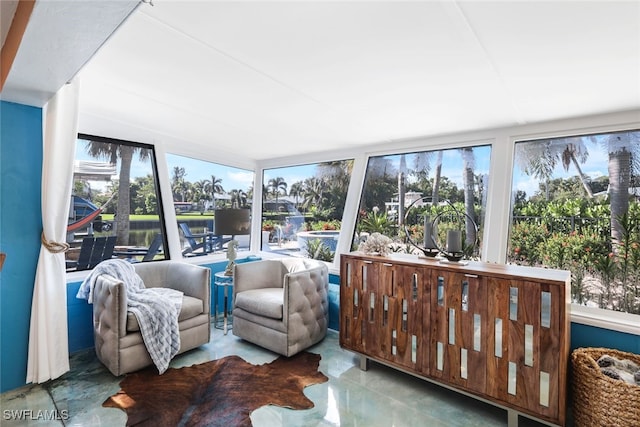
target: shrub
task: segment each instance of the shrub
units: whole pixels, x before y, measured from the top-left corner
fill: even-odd
[[[306,248],[308,256],[313,259],[329,262],[333,261],[334,254],[328,246],[319,239],[312,239],[307,242],[307,246]]]

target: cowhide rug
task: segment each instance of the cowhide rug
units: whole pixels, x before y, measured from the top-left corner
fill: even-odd
[[[251,426],[250,413],[261,406],[270,404],[295,409],[309,409],[315,405],[302,392],[307,385],[326,382],[328,378],[318,370],[320,355],[302,352],[289,358],[281,357],[270,363],[262,365],[252,365],[237,356],[230,356],[217,360],[182,368],[170,368],[160,376],[153,367],[127,375],[120,383],[121,390],[104,402],[103,406],[123,409],[128,415],[127,426]]]

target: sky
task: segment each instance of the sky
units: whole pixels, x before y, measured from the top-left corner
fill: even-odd
[[[169,169],[169,175],[171,179],[174,166],[184,167],[186,172],[185,180],[195,182],[204,179],[210,180],[212,175],[223,180],[221,184],[226,191],[230,191],[236,189],[248,190],[253,184],[253,171],[236,168],[182,156],[167,154],[167,161]],[[151,172],[151,165],[150,160],[140,161],[138,157],[134,156],[132,163],[131,174],[131,178],[145,176]],[[87,154],[83,142],[76,144],[76,160],[103,161],[108,161],[105,159],[95,159]],[[102,182],[91,181],[92,189],[102,191],[106,190],[106,183]],[[117,179],[117,175],[112,178]]]
[[[290,167],[269,169],[265,170],[263,180],[265,184],[269,182],[269,180],[278,177],[282,177],[288,185],[288,187],[297,182],[302,181],[315,175],[316,171],[316,164],[309,164],[305,165],[295,166]]]
[[[236,168],[182,156],[167,154],[170,178],[175,166],[184,167],[186,171],[186,180],[194,182],[204,179],[210,179],[213,174],[222,180],[221,184],[225,191],[240,189],[247,191],[253,184],[253,171]],[[589,152],[587,162],[581,165],[583,172],[593,179],[608,174],[607,168],[608,158],[607,150],[600,146],[588,143],[586,146]],[[283,177],[289,186],[298,181],[302,181],[316,174],[316,164],[305,165],[264,170],[264,183],[275,177]],[[442,175],[447,177],[458,185],[462,186],[462,160],[459,149],[444,150]],[[525,191],[528,197],[532,197],[539,188],[538,179],[525,175],[516,164],[513,177],[513,189]],[[488,174],[490,165],[490,145],[483,148],[479,147],[474,148],[476,174]],[[134,156],[131,177],[144,176],[150,173],[150,161],[142,162]],[[565,172],[562,165],[558,165],[554,171],[554,177],[566,178],[577,175],[577,171],[573,165]],[[76,151],[76,160],[97,160],[87,155],[83,144],[77,144]],[[93,190],[104,191],[106,187],[106,183],[93,181],[91,185]],[[400,155],[391,155],[384,158],[394,159],[396,167],[399,163]],[[407,163],[410,168],[410,160],[407,154]]]
[[[253,171],[236,168],[182,156],[175,155],[167,153],[167,160],[170,178],[173,176],[173,167],[182,167],[186,170],[185,180],[193,183],[205,179],[210,180],[212,175],[221,180],[220,184],[226,192],[236,189],[240,189],[246,191],[253,186],[254,175]]]
[[[579,165],[585,175],[592,179],[598,178],[602,176],[608,176],[608,150],[599,145],[591,143],[587,143],[588,157],[585,163]],[[539,181],[536,177],[525,175],[516,163],[514,170],[513,181],[512,187],[514,192],[520,190],[526,193],[527,198],[532,197],[539,189]],[[572,163],[566,172],[562,164],[558,164],[553,171],[553,178],[569,178],[574,176],[578,176],[578,172]]]

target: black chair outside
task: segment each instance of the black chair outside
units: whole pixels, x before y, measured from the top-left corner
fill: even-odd
[[[99,263],[104,260],[112,258],[116,239],[116,236],[108,236],[106,237],[85,237],[82,242],[79,255],[77,261],[67,261],[66,264],[67,269],[85,270],[93,268]]]

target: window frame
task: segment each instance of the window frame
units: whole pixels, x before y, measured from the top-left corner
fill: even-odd
[[[171,150],[163,150],[162,154],[166,168],[164,171],[167,191],[167,200],[162,200],[171,204],[165,217],[167,223],[175,224],[175,232],[176,240],[179,244],[174,246],[174,250],[178,249],[176,253],[176,258],[182,261],[196,264],[203,260],[207,262],[217,261],[221,259],[226,259],[226,250],[218,251],[214,251],[196,256],[190,256],[183,254],[181,243],[182,241],[182,233],[179,228],[173,195],[173,189],[171,185],[172,179],[171,175],[172,169],[169,164],[169,156],[186,158],[194,161],[214,164],[224,168],[233,169],[244,172],[249,172],[253,174],[253,180],[247,189],[247,193],[253,185],[253,191],[254,197],[248,202],[251,221],[249,247],[238,251],[240,256],[246,254],[251,255],[254,251],[255,229],[255,192],[257,175],[255,165],[235,165],[230,162],[224,162],[219,159],[214,160],[200,154],[191,152],[186,153],[182,151],[173,149]]]
[[[505,264],[507,256],[511,215],[511,192],[515,161],[515,146],[517,142],[570,137],[576,135],[614,133],[640,129],[640,122],[638,118],[638,110],[627,112],[574,118],[536,124],[516,126],[486,131],[495,136],[497,145],[496,156],[492,158],[492,170],[501,175],[502,179],[492,179],[488,194],[488,198],[487,221],[487,235],[496,233],[501,237],[487,254],[485,261]],[[571,309],[570,321],[578,324],[640,336],[640,315],[619,312],[570,303]],[[493,166],[494,161],[503,166],[502,170],[497,166]]]
[[[588,131],[582,131],[578,130],[571,132],[563,132],[560,137],[555,134],[550,134],[553,136],[543,136],[539,135],[534,138],[521,137],[512,139],[513,154],[512,155],[512,174],[510,182],[511,196],[509,204],[509,224],[507,229],[506,242],[506,249],[504,254],[503,263],[507,263],[511,262],[509,258],[509,249],[514,223],[515,196],[516,192],[514,177],[517,169],[522,169],[517,163],[517,146],[521,143],[523,147],[527,144],[541,144],[547,142],[552,142],[557,143],[562,146],[562,140],[566,139],[570,140],[575,138],[584,141],[596,143],[593,138],[603,137],[620,133],[635,133],[640,134],[640,127],[632,127],[628,129],[610,129],[595,131],[591,129]],[[586,316],[592,309],[597,322],[600,322],[606,312],[617,313],[612,317],[618,321],[622,319],[622,325],[626,324],[624,320],[630,316],[640,316],[640,313],[621,312],[614,309],[609,309],[584,305],[573,302],[573,295],[570,295],[572,307],[576,313],[580,313],[581,316]],[[547,178],[553,182],[559,179],[564,180],[577,177],[578,173],[572,166],[568,177],[559,176],[555,173]],[[591,151],[589,143],[585,147],[586,151],[597,156],[604,154],[609,150],[606,147]],[[534,178],[538,186],[532,194],[526,196],[530,199],[540,192],[540,186],[543,181],[539,178]],[[581,167],[593,167],[596,165],[587,163],[581,162]],[[554,171],[560,167],[559,165],[554,165]],[[581,199],[572,199],[575,200],[581,200],[587,198],[581,195]],[[612,217],[602,217],[609,221]]]
[[[162,243],[164,258],[161,260],[151,260],[146,262],[166,261],[171,260],[171,253],[168,242],[168,231],[166,225],[166,218],[162,196],[163,194],[160,177],[161,172],[159,168],[157,146],[154,144],[143,143],[115,138],[107,137],[79,132],[76,137],[76,141],[83,140],[93,141],[103,143],[126,145],[138,148],[142,148],[150,150],[151,155],[149,159],[151,168],[151,173],[156,192],[158,215],[158,222],[162,238]],[[93,269],[87,269],[85,270],[74,270],[66,272],[68,281],[76,278],[86,277]]]
[[[354,222],[351,230],[351,234],[348,240],[350,246],[355,240],[355,235],[358,222],[358,217],[359,209],[361,205],[367,177],[367,170],[372,158],[377,158],[391,156],[411,155],[413,154],[466,149],[464,148],[488,147],[489,151],[489,164],[488,168],[489,182],[486,188],[487,192],[487,204],[483,210],[485,221],[481,223],[477,221],[478,234],[482,236],[482,240],[478,240],[476,249],[479,253],[479,259],[484,261],[485,257],[483,249],[486,245],[487,233],[485,228],[489,201],[490,187],[492,180],[492,173],[494,158],[494,140],[487,138],[482,139],[466,140],[460,140],[442,144],[423,144],[395,149],[383,150],[367,153],[363,160],[363,169],[355,209]],[[482,199],[477,202],[482,208]]]
[[[263,250],[262,245],[263,211],[265,200],[263,193],[267,187],[267,182],[265,182],[265,172],[276,169],[282,169],[306,166],[317,166],[324,163],[339,162],[351,162],[351,173],[349,176],[349,181],[345,195],[344,206],[340,220],[341,224],[340,232],[336,243],[336,247],[332,261],[323,261],[332,271],[339,270],[340,254],[346,251],[342,249],[344,245],[345,226],[351,229],[352,225],[344,214],[349,211],[350,201],[350,195],[355,185],[354,177],[357,169],[359,155],[347,155],[328,158],[323,158],[311,163],[306,157],[298,162],[293,162],[285,164],[263,165],[258,169],[260,173],[255,174],[256,182],[253,188],[260,188],[259,194],[254,190],[253,214],[260,216],[260,221],[253,225],[257,231],[257,242],[261,255],[267,258],[275,258],[289,255],[285,255]],[[311,258],[303,257],[306,260]]]

